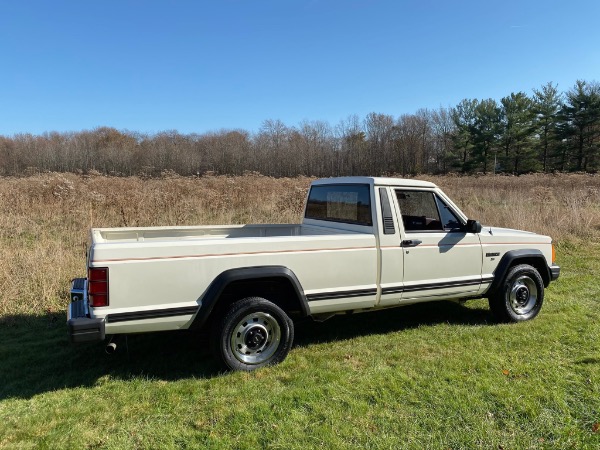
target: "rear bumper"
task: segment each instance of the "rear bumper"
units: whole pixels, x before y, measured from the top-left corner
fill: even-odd
[[[91,318],[87,306],[87,291],[86,287],[87,281],[83,278],[73,279],[71,290],[71,302],[67,310],[67,322],[68,334],[70,342],[75,343],[101,341],[105,339],[105,322],[103,318]]]
[[[560,267],[556,265],[553,265],[549,267],[550,271],[551,281],[554,281],[558,279],[560,275]]]

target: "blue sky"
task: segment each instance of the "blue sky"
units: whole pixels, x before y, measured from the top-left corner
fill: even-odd
[[[475,0],[416,1],[318,0],[130,1],[125,0],[67,1],[0,0],[0,135],[27,132],[37,134],[47,131],[76,131],[103,126],[152,133],[168,129],[187,133],[240,128],[256,132],[265,119],[279,119],[288,125],[297,125],[304,120],[326,120],[333,125],[352,114],[384,113],[396,116],[422,109],[456,105],[463,98],[500,98],[516,91],[530,91],[552,81],[564,92],[579,79],[600,81],[600,2],[596,0],[495,1]]]

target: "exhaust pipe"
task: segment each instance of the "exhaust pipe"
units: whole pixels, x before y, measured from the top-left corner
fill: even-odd
[[[107,344],[105,348],[105,352],[108,354],[112,354],[115,353],[117,347],[116,343],[112,342],[108,344]]]

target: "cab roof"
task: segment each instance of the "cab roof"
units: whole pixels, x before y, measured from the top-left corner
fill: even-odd
[[[319,179],[312,182],[312,185],[339,184],[367,184],[373,186],[418,187],[425,188],[436,188],[437,186],[433,183],[421,180],[398,178],[374,177],[363,177],[357,176],[355,177],[339,177]]]

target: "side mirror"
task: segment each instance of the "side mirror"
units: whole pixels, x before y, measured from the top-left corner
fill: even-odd
[[[466,228],[466,232],[473,233],[480,233],[482,229],[482,226],[478,221],[469,219],[470,220],[467,220]]]

